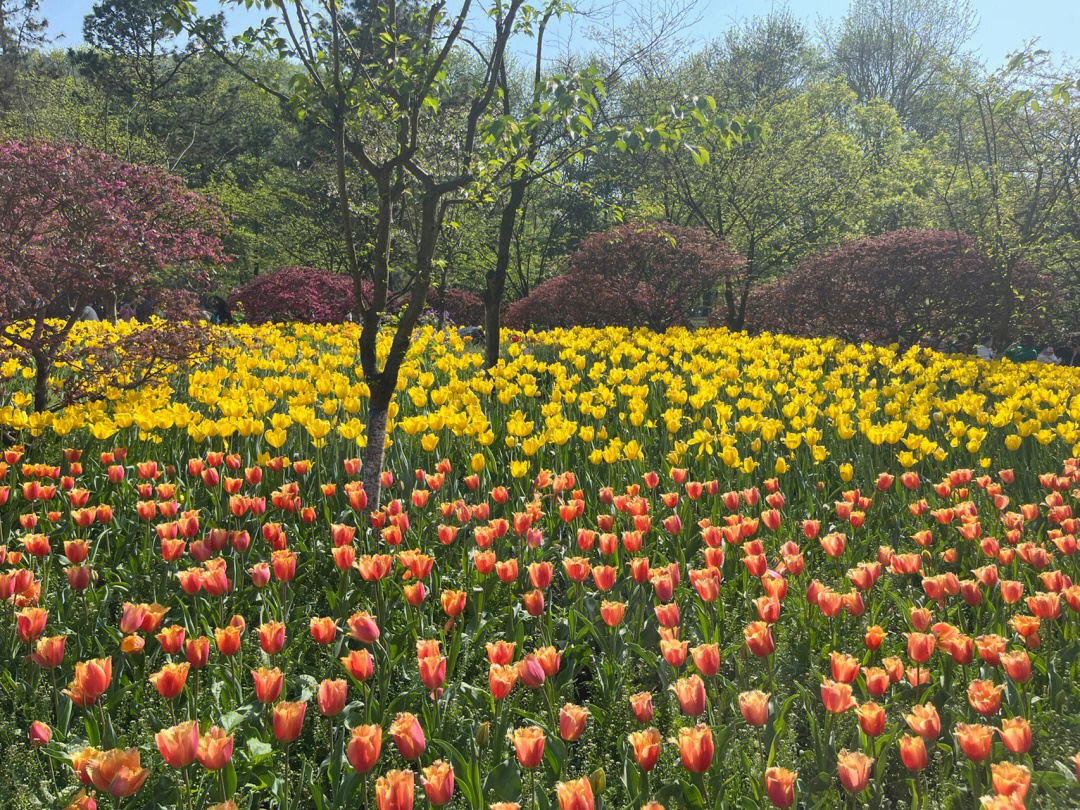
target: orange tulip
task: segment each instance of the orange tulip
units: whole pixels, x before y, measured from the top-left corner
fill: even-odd
[[[333,618],[329,617],[314,617],[310,619],[309,625],[312,638],[319,644],[325,645],[331,643],[336,636],[337,628]]]
[[[779,767],[769,767],[764,774],[764,782],[766,793],[773,806],[782,810],[791,806],[794,802],[794,786],[796,778],[796,773]]]
[[[486,646],[487,656],[490,664],[506,665],[510,664],[513,660],[516,643],[500,640],[495,642],[488,642]]]
[[[1009,580],[1000,580],[999,584],[999,588],[1003,601],[1007,604],[1013,604],[1019,601],[1023,594],[1024,586],[1022,582]]]
[[[934,704],[917,704],[912,707],[911,712],[905,716],[905,721],[912,732],[925,739],[934,739],[940,734],[940,718]]]
[[[879,705],[871,701],[868,701],[857,708],[856,713],[860,727],[867,736],[874,737],[879,736],[883,731],[886,717],[884,709]]]
[[[899,740],[901,759],[907,769],[913,771],[923,770],[928,763],[928,759],[923,738],[919,736],[913,736],[905,734]]]
[[[568,741],[576,741],[582,734],[589,715],[589,711],[579,706],[568,702],[561,708],[559,716],[559,734],[562,739]]]
[[[220,653],[226,656],[232,656],[239,650],[240,644],[240,630],[236,627],[230,625],[224,628],[215,628],[214,632],[216,645]]]
[[[649,723],[653,716],[653,709],[652,696],[650,692],[639,692],[630,697],[631,710],[638,723],[643,724]]]
[[[773,652],[774,646],[770,627],[766,622],[758,621],[749,624],[744,630],[744,638],[747,646],[754,655],[760,657],[766,657]]]
[[[100,791],[114,797],[122,798],[131,796],[140,789],[149,774],[148,770],[140,767],[140,755],[137,748],[127,749],[114,749],[102,754],[87,765],[86,771],[92,785]]]
[[[716,675],[719,669],[720,661],[719,645],[715,644],[704,644],[693,648],[691,652],[695,667],[706,677],[712,677]]]
[[[538,726],[531,726],[516,729],[511,736],[518,762],[523,768],[531,769],[537,767],[542,760],[545,743],[544,731]]]
[[[770,695],[759,690],[741,692],[739,696],[739,707],[744,720],[748,725],[758,727],[762,726],[767,722],[769,714],[769,699]]]
[[[974,680],[970,683],[967,693],[969,705],[977,712],[985,716],[990,716],[997,713],[1001,705],[1001,694],[1004,689],[1004,685],[996,685],[986,680]]]
[[[868,692],[875,697],[879,697],[884,694],[891,682],[889,676],[884,669],[873,667],[868,667],[863,670],[865,684]]]
[[[45,609],[36,607],[28,607],[16,613],[16,626],[18,638],[24,643],[29,644],[35,642],[44,630],[47,621],[48,613]]]
[[[333,716],[339,714],[344,708],[346,702],[348,685],[346,681],[339,679],[325,679],[319,685],[317,696],[317,705],[320,713],[325,716]]]
[[[257,700],[265,704],[272,703],[278,699],[283,683],[283,675],[280,669],[276,668],[271,669],[262,668],[250,671],[254,684],[254,692]]]
[[[879,649],[884,639],[885,632],[879,625],[873,625],[867,629],[864,635],[864,644],[866,648],[875,651]]]
[[[76,663],[73,683],[83,695],[89,698],[91,702],[104,693],[110,684],[112,672],[112,658],[102,658]]]
[[[94,799],[86,794],[85,790],[81,790],[72,797],[65,810],[96,810],[97,805]]]
[[[659,755],[662,738],[658,730],[650,728],[645,730],[632,732],[628,736],[628,741],[632,748],[636,763],[642,771],[649,772],[655,765]]]
[[[906,634],[908,643],[908,654],[911,659],[919,664],[925,663],[930,657],[934,649],[936,640],[934,636],[919,632]]]
[[[376,780],[375,793],[377,810],[411,810],[414,802],[414,779],[412,771],[402,770],[391,770]]]
[[[193,639],[188,639],[184,644],[185,657],[192,668],[201,668],[207,664],[209,655],[209,639],[205,637],[200,637]]]
[[[1000,662],[1009,678],[1017,683],[1025,683],[1030,679],[1032,672],[1031,662],[1026,649],[1012,652],[1002,653],[999,657]]]
[[[448,617],[454,618],[461,614],[464,609],[466,602],[466,595],[465,591],[444,590],[440,596],[441,606]]]
[[[992,782],[994,792],[1001,796],[1016,796],[1022,799],[1026,794],[1030,785],[1030,771],[1026,767],[1008,762],[1000,762],[991,764]]]
[[[560,782],[556,784],[556,792],[560,810],[594,810],[595,804],[591,784],[587,778],[583,777],[579,779],[566,782]]]
[[[660,642],[661,652],[664,659],[671,667],[676,669],[684,664],[686,659],[689,643],[678,639],[662,638]]]
[[[373,673],[373,660],[370,654],[367,650],[361,650],[357,651],[350,651],[348,655],[344,656],[340,659],[342,663],[349,675],[358,681],[363,682],[370,678]]]
[[[706,697],[704,683],[697,674],[675,681],[669,688],[675,693],[680,705],[681,711],[685,714],[696,717],[704,713],[706,705]]]
[[[363,644],[372,644],[380,637],[380,631],[375,619],[366,612],[359,612],[352,615],[347,622],[349,629],[350,636]]]
[[[983,661],[991,666],[997,666],[1000,662],[1000,655],[1005,652],[1006,646],[1006,640],[1000,636],[991,634],[977,637],[975,641],[976,647],[980,656]]]
[[[177,769],[186,767],[194,761],[198,752],[200,740],[198,722],[190,721],[159,731],[155,736],[155,741],[160,754],[167,765]]]
[[[422,729],[415,715],[406,712],[397,714],[390,726],[389,732],[403,758],[407,760],[417,759],[424,751],[426,747],[426,740]]]
[[[544,609],[544,599],[543,590],[535,589],[526,593],[522,597],[523,603],[528,614],[535,617],[540,615]]]
[[[850,752],[843,749],[838,756],[837,765],[839,778],[843,787],[851,793],[857,793],[866,788],[871,774],[871,767],[874,760],[859,752]]]
[[[196,756],[201,765],[208,770],[219,770],[227,765],[231,760],[233,749],[233,735],[227,735],[223,729],[213,725],[200,739]]]
[[[421,681],[428,690],[433,692],[441,687],[446,678],[446,658],[439,654],[418,659],[418,667]]]
[[[492,664],[489,669],[489,688],[494,698],[498,700],[503,698],[512,691],[517,679],[517,666],[509,665]]]
[[[989,756],[994,736],[994,729],[986,725],[958,723],[954,729],[954,734],[963,752],[968,759],[974,762],[981,762]]]
[[[437,760],[430,765],[424,768],[421,775],[421,783],[424,789],[427,800],[432,806],[440,807],[448,803],[452,798],[454,787],[454,772],[452,767],[442,760]]]
[[[856,702],[852,696],[852,688],[850,684],[838,683],[824,678],[820,688],[820,692],[823,704],[830,713],[839,714],[844,713],[855,706]]]
[[[714,743],[711,730],[707,725],[699,724],[693,727],[684,727],[679,729],[677,739],[682,765],[688,771],[694,773],[704,773],[711,765],[714,753]]]
[[[625,614],[625,604],[621,602],[615,602],[603,600],[600,609],[601,616],[604,622],[609,626],[614,627],[620,624]]]
[[[300,734],[307,706],[306,702],[293,702],[283,701],[276,704],[273,709],[272,722],[275,738],[280,742],[287,744],[297,739]]]
[[[853,683],[859,671],[860,667],[859,662],[854,658],[848,655],[833,650],[830,655],[830,667],[833,680],[844,683]]]
[[[529,654],[517,663],[517,677],[527,688],[536,689],[543,685],[546,675],[544,668],[535,654]]]
[[[52,669],[60,665],[63,661],[66,638],[63,634],[37,639],[34,651],[30,656],[32,661],[41,668]]]
[[[999,734],[1006,749],[1013,753],[1024,754],[1028,752],[1032,739],[1032,734],[1030,726],[1024,718],[1019,716],[1003,721]]]
[[[376,725],[359,725],[352,729],[350,739],[346,747],[346,756],[352,768],[359,773],[366,773],[375,765],[381,752],[383,734],[381,728]]]
[[[41,721],[35,720],[30,725],[28,729],[28,738],[31,746],[36,747],[46,745],[50,742],[52,735],[52,731],[50,727]]]
[[[95,748],[89,747],[85,747],[70,756],[71,765],[76,777],[81,784],[87,785],[91,784],[90,778],[88,772],[89,765],[102,755],[102,752]]]
[[[157,672],[149,676],[149,680],[161,696],[168,701],[180,695],[185,685],[190,665],[185,661],[184,663],[172,663],[166,664]]]

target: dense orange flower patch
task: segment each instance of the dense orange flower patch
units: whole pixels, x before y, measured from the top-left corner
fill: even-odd
[[[162,441],[132,431],[128,444],[90,438],[62,449],[45,441],[7,448],[0,463],[0,599],[0,705],[20,730],[16,748],[56,806],[193,807],[539,807],[832,807],[850,800],[871,806],[1066,807],[1080,801],[1076,777],[1080,592],[1076,553],[1080,464],[1067,450],[1048,468],[1052,440],[1025,456],[981,438],[973,466],[953,465],[936,449],[907,465],[879,456],[829,464],[812,446],[788,447],[785,464],[744,464],[766,448],[739,445],[738,463],[689,444],[658,454],[643,426],[640,455],[594,464],[585,454],[572,469],[540,466],[541,453],[528,477],[511,472],[500,454],[486,464],[448,435],[445,454],[408,445],[410,433],[389,449],[380,504],[365,492],[349,444],[335,440],[282,456],[252,433],[208,449],[167,431]],[[490,424],[512,454],[522,449],[521,425]]]

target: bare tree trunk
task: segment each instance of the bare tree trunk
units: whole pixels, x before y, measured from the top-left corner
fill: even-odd
[[[34,411],[43,412],[48,408],[48,381],[51,365],[48,357],[41,350],[34,350],[32,354],[35,365],[34,406]]]
[[[396,385],[396,372],[392,383],[388,378],[381,378],[371,386],[370,393],[365,447],[361,478],[364,490],[368,497],[367,511],[374,511],[380,508],[381,494],[380,478],[382,470],[383,455],[387,426],[389,405]]]
[[[497,365],[500,355],[501,334],[500,311],[505,289],[506,275],[510,259],[510,248],[518,212],[523,201],[526,188],[526,179],[512,181],[509,199],[501,214],[495,267],[486,274],[486,287],[484,295],[485,315],[485,366],[490,369]]]

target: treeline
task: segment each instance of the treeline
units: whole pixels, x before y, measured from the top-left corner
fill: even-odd
[[[575,55],[542,52],[544,76],[590,68],[605,83],[596,120],[606,124],[640,122],[691,97],[711,96],[719,109],[751,119],[761,127],[761,137],[731,142],[726,132],[662,149],[589,148],[523,184],[513,230],[503,235],[507,303],[521,298],[565,267],[565,259],[589,233],[607,229],[622,219],[664,221],[704,231],[744,257],[702,303],[732,329],[755,324],[752,307],[769,306],[758,286],[791,272],[808,256],[856,238],[915,228],[965,234],[1007,284],[1036,266],[1056,287],[1052,316],[1064,331],[1080,300],[1080,100],[1061,90],[1063,78],[1080,76],[1075,66],[1030,47],[988,71],[969,50],[976,15],[964,0],[854,0],[845,17],[813,31],[784,11],[742,21],[717,40],[689,49],[692,18],[682,5],[648,32],[635,30],[612,42],[595,41]],[[6,137],[36,137],[86,144],[135,163],[156,163],[217,198],[232,220],[226,247],[234,259],[216,279],[221,294],[280,266],[307,266],[340,273],[346,270],[333,150],[290,105],[257,86],[293,87],[295,75],[273,58],[246,58],[244,76],[169,24],[173,0],[102,0],[85,20],[83,46],[65,49],[44,41],[35,0],[0,0],[0,130]],[[500,248],[500,222],[513,186],[447,209],[432,285],[482,292]],[[350,173],[351,206],[361,252],[376,240],[377,201],[368,181]],[[536,73],[528,52],[512,55],[504,78],[508,106],[527,104]],[[393,245],[407,246],[420,240],[417,196],[406,192],[395,202]],[[449,88],[477,67],[460,57],[446,61]],[[390,287],[407,284],[409,272],[393,272]],[[540,143],[533,167],[553,145]]]

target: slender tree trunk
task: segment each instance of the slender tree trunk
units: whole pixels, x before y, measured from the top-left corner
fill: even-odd
[[[395,388],[397,375],[395,370],[393,383],[388,377],[382,376],[370,386],[369,409],[367,423],[366,440],[361,479],[368,498],[368,511],[375,511],[380,507],[381,495],[380,477],[382,470],[383,455],[387,426],[389,405]]]
[[[510,249],[518,212],[523,201],[526,188],[526,180],[522,178],[512,182],[508,201],[501,214],[495,267],[487,273],[484,297],[485,313],[485,366],[490,369],[497,365],[500,355],[500,317],[501,305],[505,290],[506,275],[510,259]]]
[[[48,381],[51,365],[49,358],[41,350],[33,350],[32,354],[35,365],[34,408],[38,413],[46,410],[48,406]]]

